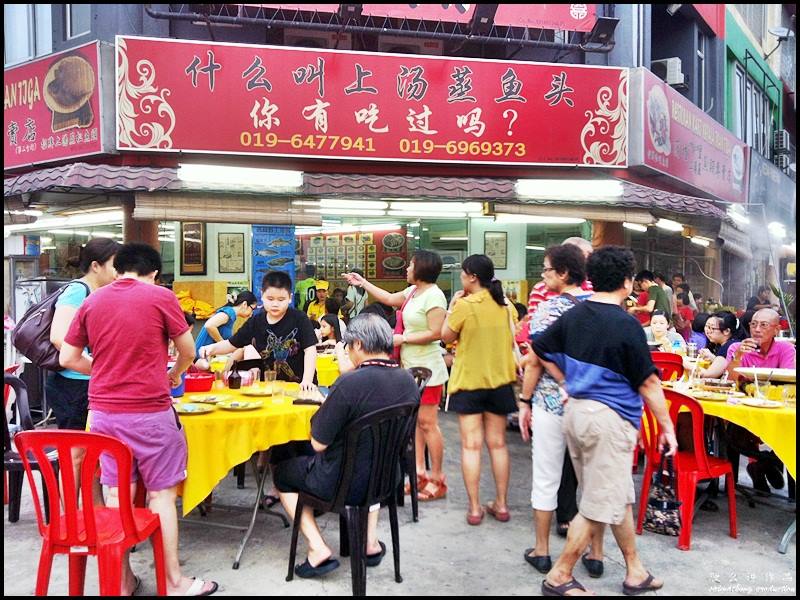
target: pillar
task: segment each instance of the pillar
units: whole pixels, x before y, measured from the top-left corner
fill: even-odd
[[[160,243],[158,237],[158,221],[152,220],[134,220],[133,215],[135,203],[134,199],[128,199],[123,201],[123,230],[124,242],[129,242],[133,241],[146,243],[159,251]]]
[[[597,221],[592,221],[592,244],[594,248],[607,245],[625,246],[625,238],[624,229],[621,222]]]

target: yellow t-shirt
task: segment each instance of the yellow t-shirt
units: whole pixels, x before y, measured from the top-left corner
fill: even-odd
[[[448,389],[448,393],[486,389],[494,389],[516,382],[516,366],[513,351],[511,327],[510,322],[516,315],[512,305],[499,306],[491,296],[488,290],[483,289],[479,292],[465,297],[458,301],[448,319],[448,327],[459,334],[458,344]]]
[[[314,301],[309,303],[307,310],[307,315],[311,320],[319,322],[322,317],[326,314],[325,304]]]

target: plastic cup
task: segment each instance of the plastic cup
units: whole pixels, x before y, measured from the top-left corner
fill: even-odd
[[[697,344],[693,342],[692,342],[687,345],[687,356],[690,358],[696,358],[697,356]]]
[[[175,398],[179,398],[183,396],[185,392],[185,377],[186,373],[184,372],[181,376],[181,384],[177,387],[171,388],[170,393],[171,397]],[[167,364],[167,372],[172,368],[173,364]]]

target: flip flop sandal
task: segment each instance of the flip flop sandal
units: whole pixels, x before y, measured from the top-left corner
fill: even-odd
[[[472,515],[467,512],[466,519],[468,524],[472,526],[477,526],[481,524],[486,514],[482,508],[480,515]]]
[[[340,564],[338,560],[333,558],[329,558],[324,561],[315,567],[309,563],[308,558],[303,564],[295,566],[295,573],[298,577],[305,578],[312,578],[324,575],[338,568]]]
[[[508,510],[504,511],[500,511],[496,509],[493,503],[488,503],[485,507],[486,512],[499,522],[508,522],[510,519],[510,514]]]
[[[587,571],[591,578],[598,578],[602,576],[604,571],[604,565],[602,560],[592,559],[588,558],[588,553],[582,556],[581,560],[583,565]]]
[[[660,590],[664,585],[653,586],[652,583],[655,578],[648,572],[648,576],[642,583],[635,585],[629,585],[623,581],[623,593],[626,595],[637,595],[652,591]]]
[[[424,502],[445,498],[447,494],[447,485],[442,481],[426,480],[424,486],[418,489],[418,500]],[[429,484],[433,484],[436,488],[434,492],[430,492],[426,489]]]
[[[193,582],[187,590],[184,596],[206,596],[214,594],[218,589],[218,583],[211,580],[212,585],[211,589],[207,591],[202,591],[206,582],[203,580],[198,578],[194,578]]]
[[[558,586],[554,586],[548,583],[545,578],[542,582],[541,588],[543,596],[567,596],[566,592],[574,589],[578,589],[582,591],[586,591],[584,586],[578,582],[574,577],[570,581]]]
[[[381,548],[380,552],[376,554],[366,556],[366,567],[374,567],[378,566],[381,562],[386,553],[386,547],[383,542],[379,541],[379,544]]]
[[[424,488],[428,481],[426,475],[422,474],[417,474],[417,488],[418,492]],[[404,486],[404,495],[411,495],[411,486],[410,482],[406,482]]]

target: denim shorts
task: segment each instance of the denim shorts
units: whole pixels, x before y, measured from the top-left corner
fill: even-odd
[[[59,429],[85,430],[87,418],[89,401],[88,397],[89,379],[73,379],[65,377],[57,373],[51,373],[46,382],[46,392],[47,404],[53,411]]]
[[[187,443],[183,430],[172,407],[163,411],[139,413],[109,413],[93,410],[91,420],[91,431],[112,436],[126,443],[131,449],[133,457],[131,484],[141,478],[148,492],[169,489],[186,479]],[[117,487],[124,482],[119,482],[116,463],[108,454],[102,454],[101,459],[101,484]]]

